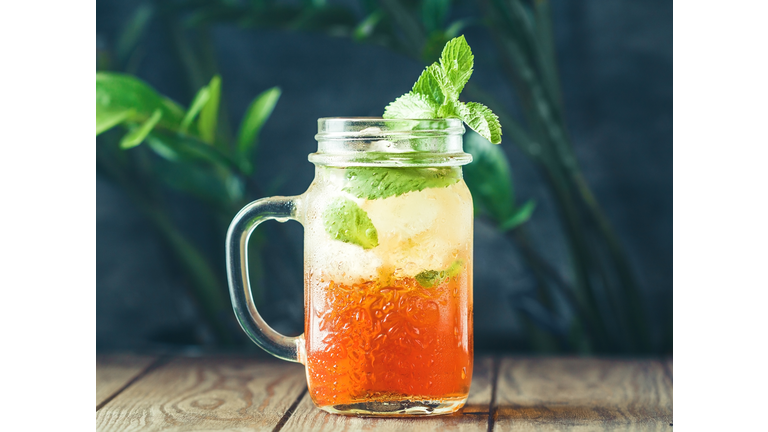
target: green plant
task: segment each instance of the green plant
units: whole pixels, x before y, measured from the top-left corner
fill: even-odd
[[[96,76],[96,135],[106,135],[97,144],[97,168],[123,189],[161,233],[188,278],[188,284],[207,321],[216,334],[219,343],[233,343],[233,332],[228,328],[231,314],[223,272],[174,223],[164,203],[162,185],[177,190],[204,203],[213,213],[215,230],[222,235],[233,215],[254,195],[258,195],[249,179],[253,173],[259,132],[269,117],[280,96],[279,88],[268,89],[254,99],[242,120],[236,139],[229,140],[222,136],[218,127],[221,80],[216,74],[207,85],[200,89],[188,109],[159,94],[143,81],[126,74],[99,72]]]

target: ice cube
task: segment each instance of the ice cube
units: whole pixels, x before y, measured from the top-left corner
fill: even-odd
[[[412,276],[424,270],[437,270],[445,268],[451,264],[459,254],[468,254],[471,250],[472,226],[472,211],[471,198],[462,183],[444,188],[431,188],[385,199],[366,201],[362,206],[367,212],[378,232],[379,246],[374,250],[386,268],[400,269],[397,273]]]
[[[324,225],[319,213],[315,214],[310,213],[305,223],[305,249],[306,264],[313,273],[323,275],[338,283],[353,283],[358,282],[362,279],[368,280],[375,276],[382,263],[381,259],[371,250],[365,250],[360,246],[347,243],[331,238],[325,230]]]
[[[421,192],[414,191],[398,196],[389,197],[384,199],[370,200],[363,203],[361,207],[367,212],[378,232],[380,242],[383,237],[391,237],[399,241],[410,238],[421,232],[428,230],[437,218],[440,208],[440,204],[435,198],[425,191]]]

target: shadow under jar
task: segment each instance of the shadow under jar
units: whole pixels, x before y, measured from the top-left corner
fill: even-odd
[[[244,330],[256,344],[277,357],[306,364],[309,393],[316,406],[331,413],[385,416],[431,415],[453,413],[466,403],[472,375],[473,357],[472,306],[472,275],[473,209],[471,196],[463,180],[461,166],[472,160],[462,149],[463,124],[459,119],[409,120],[370,118],[323,118],[318,120],[318,151],[308,158],[317,167],[314,181],[303,195],[292,197],[274,197],[257,200],[243,208],[233,220],[227,236],[227,267],[234,312]],[[267,219],[295,219],[304,225],[305,334],[290,338],[273,331],[259,315],[251,297],[247,271],[247,240],[257,225]]]

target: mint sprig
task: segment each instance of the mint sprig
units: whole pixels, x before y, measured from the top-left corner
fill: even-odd
[[[457,99],[471,76],[473,70],[474,56],[463,35],[447,42],[439,60],[426,68],[414,85],[411,91],[397,99],[386,107],[383,118],[415,119],[458,118],[465,122],[469,127],[494,144],[501,143],[501,126],[497,117],[488,107],[476,102],[463,103]]]

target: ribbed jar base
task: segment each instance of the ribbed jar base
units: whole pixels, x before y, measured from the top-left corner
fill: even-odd
[[[434,401],[426,400],[405,400],[397,401],[393,400],[379,401],[369,401],[350,404],[342,404],[319,407],[323,410],[333,414],[364,416],[374,416],[379,417],[383,416],[394,417],[411,417],[441,415],[454,413],[460,409],[465,405],[467,397],[454,399],[446,399]]]

